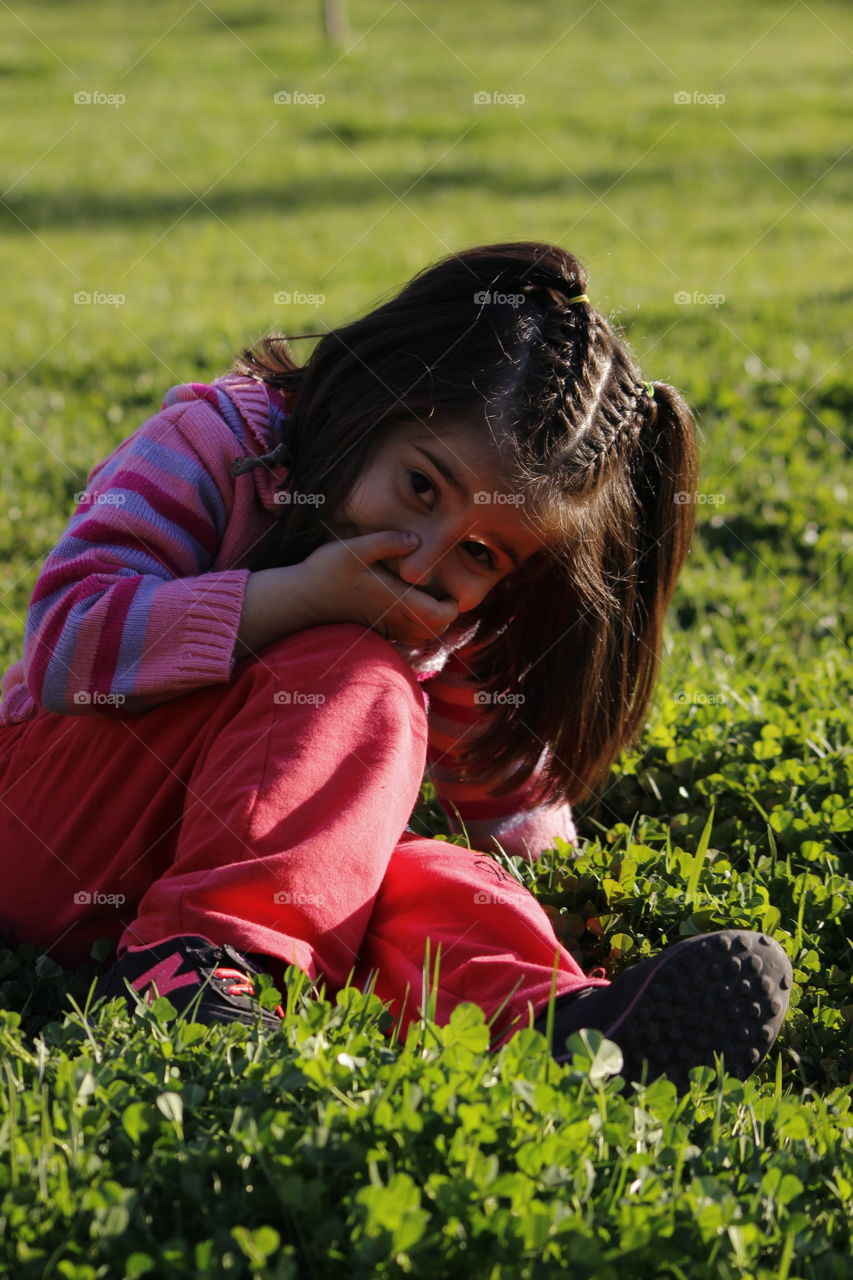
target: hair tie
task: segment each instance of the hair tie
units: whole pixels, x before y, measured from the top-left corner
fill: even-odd
[[[567,304],[578,302],[589,302],[589,297],[585,294],[581,294],[567,299]]]
[[[653,382],[644,381],[642,384],[643,388],[646,392],[650,399],[654,399],[655,390]]]

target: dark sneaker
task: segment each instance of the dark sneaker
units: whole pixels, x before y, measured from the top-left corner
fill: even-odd
[[[146,946],[131,947],[99,979],[94,992],[94,999],[124,997],[133,1009],[133,999],[127,989],[126,982],[152,1004],[156,994],[167,997],[179,1013],[187,1012],[188,1019],[205,1024],[236,1021],[255,1026],[260,1013],[262,1025],[272,1028],[278,1027],[285,1011],[278,1005],[274,1012],[262,1009],[255,998],[255,989],[250,975],[264,972],[257,961],[227,945],[218,945],[201,936],[180,936]]]
[[[685,940],[621,973],[609,986],[586,988],[555,999],[553,1052],[558,1062],[571,1060],[565,1048],[567,1036],[582,1028],[597,1029],[623,1050],[625,1085],[643,1080],[644,1063],[647,1081],[666,1075],[683,1093],[689,1086],[687,1072],[696,1065],[714,1066],[714,1053],[721,1054],[727,1072],[743,1079],[753,1072],[776,1039],[789,1002],[793,971],[783,948],[762,934],[727,929]],[[545,1033],[547,1010],[534,1021],[535,1029]]]

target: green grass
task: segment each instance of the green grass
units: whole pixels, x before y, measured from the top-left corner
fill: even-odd
[[[104,1010],[87,1030],[70,1000],[84,1006],[95,965],[68,974],[30,948],[0,954],[3,1119],[0,1123],[0,1273],[16,1277],[338,1276],[597,1277],[847,1278],[851,1269],[853,994],[848,580],[850,255],[844,181],[848,172],[850,11],[840,3],[718,4],[693,13],[670,0],[617,5],[350,3],[351,51],[324,48],[315,5],[154,3],[142,6],[42,3],[0,7],[2,370],[3,501],[0,516],[0,663],[19,658],[26,608],[42,559],[61,533],[91,466],[155,410],[169,385],[222,373],[238,348],[272,327],[315,331],[359,315],[431,259],[473,243],[519,237],[560,241],[589,267],[592,299],[623,327],[648,377],[675,382],[696,409],[703,439],[702,504],[694,549],[671,612],[659,690],[642,740],[577,816],[584,847],[575,863],[558,847],[534,867],[508,862],[545,904],[566,946],[612,973],[684,935],[731,924],[767,930],[785,946],[796,971],[791,1011],[771,1057],[746,1085],[703,1071],[680,1103],[665,1083],[622,1099],[605,1044],[580,1045],[572,1067],[556,1067],[533,1031],[489,1056],[478,1011],[463,1007],[447,1029],[426,1020],[403,1046],[391,1041],[376,997],[351,991],[329,1002],[288,976],[289,1021],[273,1037],[236,1027],[201,1029],[170,1020],[167,1004],[131,1017]],[[324,294],[321,307],[275,305],[277,291]],[[275,106],[279,91],[325,95],[322,106]],[[474,105],[475,92],[524,94],[522,106]],[[74,304],[77,291],[125,295],[121,306]],[[124,94],[121,106],[74,104],[77,92]],[[427,786],[418,822],[443,831]],[[722,106],[672,101],[677,93],[726,95]],[[676,293],[724,295],[720,305],[675,302]]]

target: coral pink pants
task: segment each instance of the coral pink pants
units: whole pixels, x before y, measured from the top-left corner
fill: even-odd
[[[432,964],[441,943],[435,1017],[442,1023],[460,1001],[475,1001],[493,1021],[493,1040],[509,1034],[546,1006],[553,982],[557,994],[603,981],[584,977],[532,895],[485,854],[406,832],[425,769],[427,720],[423,693],[410,667],[383,638],[355,624],[337,624],[290,634],[237,664],[231,682],[182,695],[147,712],[120,717],[59,715],[43,711],[26,723],[0,728],[0,929],[8,946],[31,941],[65,966],[87,962],[94,939],[114,937],[119,956],[129,947],[188,933],[297,965],[333,993],[349,980],[362,987],[376,970],[376,991],[405,1026],[419,1014],[427,941]]]

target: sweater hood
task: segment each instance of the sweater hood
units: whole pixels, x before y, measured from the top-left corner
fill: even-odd
[[[236,374],[229,374],[208,384],[188,382],[171,388],[164,397],[162,408],[199,401],[209,403],[230,427],[236,438],[234,460],[265,455],[283,440],[287,418],[286,400],[261,381]],[[238,477],[237,483],[253,483],[259,503],[267,510],[278,513],[281,509],[275,495],[288,484],[288,468],[279,462],[253,468],[248,474],[250,481]]]

